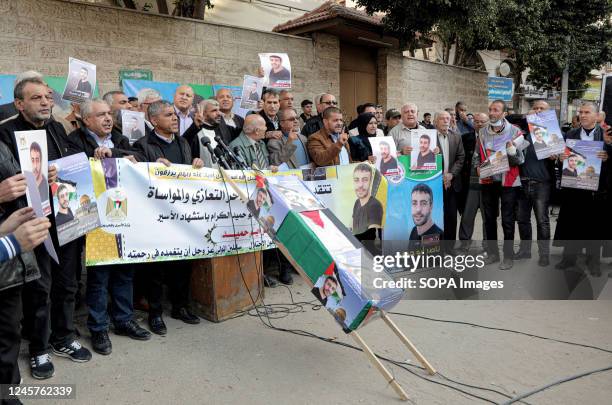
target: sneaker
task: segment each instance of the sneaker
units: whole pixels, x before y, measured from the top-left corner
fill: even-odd
[[[33,378],[41,380],[51,378],[54,374],[54,367],[49,354],[47,353],[40,355],[31,357],[30,360],[31,374]]]
[[[81,345],[77,340],[73,340],[70,344],[66,345],[52,345],[52,349],[54,354],[62,357],[66,357],[76,362],[86,362],[91,360],[92,356],[91,352],[86,348]]]
[[[101,331],[99,332],[91,331],[92,346],[94,351],[102,355],[107,355],[111,354],[112,350],[112,344],[108,335],[108,331]]]

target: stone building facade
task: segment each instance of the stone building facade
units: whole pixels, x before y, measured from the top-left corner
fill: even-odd
[[[32,69],[47,75],[62,76],[67,74],[68,58],[73,57],[97,64],[100,93],[119,88],[119,69],[151,69],[155,80],[187,83],[241,85],[245,74],[256,74],[259,65],[258,52],[287,52],[291,59],[295,98],[296,102],[325,91],[340,96],[340,40],[336,36],[317,31],[308,37],[302,37],[253,30],[175,17],[155,15],[104,5],[65,0],[0,0],[0,74],[11,74]],[[398,50],[380,49],[376,53],[377,76],[377,102],[387,107],[400,107],[404,101],[417,102],[421,112],[434,111],[451,106],[460,99],[468,103],[471,111],[487,111],[486,73],[404,57]]]

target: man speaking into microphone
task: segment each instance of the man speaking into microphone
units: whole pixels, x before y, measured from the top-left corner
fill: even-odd
[[[274,172],[278,171],[278,166],[270,165],[269,158],[269,153],[265,143],[263,140],[265,136],[266,126],[264,119],[260,115],[252,114],[245,118],[244,126],[240,135],[229,144],[229,149],[233,151],[236,147],[240,150],[240,154],[248,167],[252,167],[254,163],[258,169],[269,169]]]

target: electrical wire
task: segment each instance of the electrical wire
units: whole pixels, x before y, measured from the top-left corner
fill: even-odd
[[[609,366],[601,368],[566,377],[530,391],[515,397],[503,403],[502,405],[509,405],[522,399],[543,391],[547,389],[561,384],[567,382],[597,373],[603,372],[607,371],[612,370],[612,366]]]
[[[607,353],[612,354],[612,350],[603,348],[596,346],[585,344],[568,341],[542,336],[520,331],[510,329],[495,327],[481,325],[469,322],[448,320],[433,318],[420,315],[411,314],[399,312],[387,312],[390,314],[401,316],[411,317],[421,319],[437,322],[456,324],[471,326],[490,330],[499,331],[517,334],[540,339],[544,340],[548,340],[556,342],[575,346],[597,350]]]

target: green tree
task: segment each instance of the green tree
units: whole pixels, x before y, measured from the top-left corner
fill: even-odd
[[[503,1],[487,0],[460,1],[456,0],[399,0],[395,1],[357,0],[358,5],[365,7],[367,13],[382,12],[386,14],[383,20],[387,32],[398,37],[404,48],[413,51],[418,45],[417,37],[424,36],[437,37],[445,51],[442,58],[443,62],[466,66],[478,50],[506,50],[514,62],[513,76],[516,83],[521,83],[521,74],[529,67],[529,79],[537,86],[548,89],[559,89],[561,75],[565,65],[569,63],[570,79],[570,89],[582,89],[590,71],[611,60],[611,24],[612,0],[507,0]],[[450,62],[449,53],[452,45],[456,46],[456,57]],[[575,98],[581,96],[580,91],[569,95]]]

